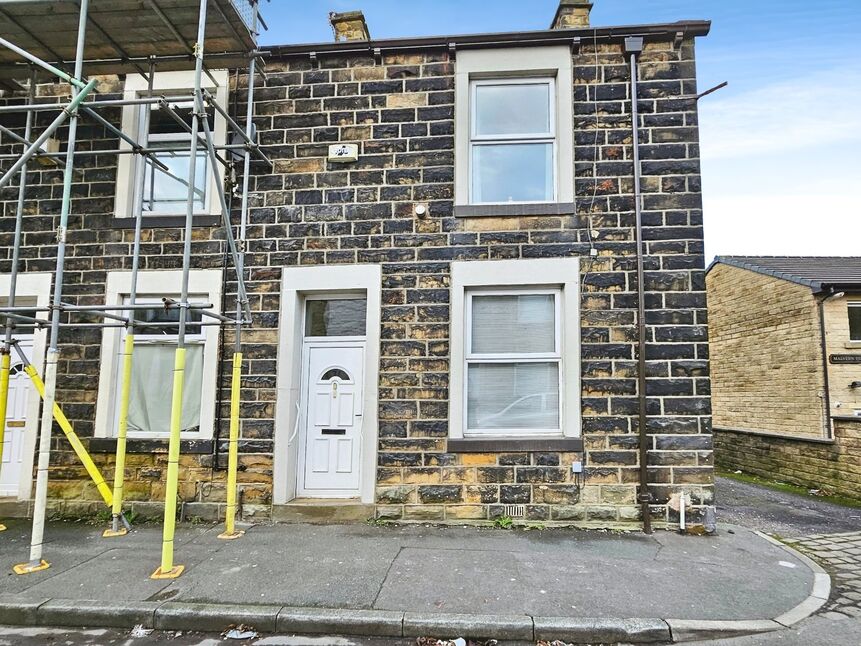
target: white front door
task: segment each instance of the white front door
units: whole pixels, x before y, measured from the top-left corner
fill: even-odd
[[[299,464],[299,495],[322,497],[355,497],[359,495],[362,436],[364,367],[365,343],[356,341],[340,342],[306,342],[303,350],[303,392],[301,406],[304,430],[300,456],[304,464]]]
[[[24,371],[20,359],[13,348],[10,374],[2,460],[0,467],[0,497],[18,496],[22,465],[24,456],[25,430],[28,407],[28,398],[36,395],[30,379]],[[21,348],[30,361],[32,361],[32,338],[18,341]]]

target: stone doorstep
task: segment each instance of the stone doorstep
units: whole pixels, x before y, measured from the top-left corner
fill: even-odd
[[[272,522],[289,523],[302,523],[319,524],[349,522],[363,522],[375,516],[375,505],[347,500],[321,500],[313,499],[303,500],[299,499],[286,504],[272,505],[271,512],[271,518]]]

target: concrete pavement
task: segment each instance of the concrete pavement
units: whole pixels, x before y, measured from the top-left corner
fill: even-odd
[[[715,537],[687,537],[663,531],[650,536],[560,529],[517,531],[464,527],[333,525],[256,525],[241,540],[218,541],[219,527],[183,527],[178,534],[176,561],[187,566],[186,574],[174,581],[153,581],[148,578],[159,562],[160,534],[158,527],[140,527],[121,539],[102,539],[98,527],[66,524],[49,525],[44,556],[53,564],[50,570],[22,577],[11,574],[10,566],[25,559],[29,525],[14,520],[0,539],[0,563],[3,569],[0,621],[10,623],[17,603],[19,621],[66,625],[105,625],[117,617],[115,626],[149,622],[165,628],[213,630],[241,620],[267,628],[297,632],[303,627],[377,635],[465,634],[521,640],[541,636],[582,639],[589,635],[666,642],[674,619],[697,622],[771,620],[810,600],[815,578],[805,560],[743,528],[723,526]],[[781,627],[761,622],[747,627],[761,630]]]

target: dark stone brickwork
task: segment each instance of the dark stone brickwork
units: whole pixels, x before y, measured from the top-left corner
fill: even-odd
[[[276,168],[253,164],[248,256],[254,327],[245,336],[240,484],[247,509],[265,512],[271,497],[277,336],[281,266],[380,263],[383,273],[376,514],[381,518],[412,520],[487,520],[504,514],[504,504],[525,504],[527,519],[604,524],[637,521],[636,275],[628,70],[620,44],[585,45],[574,57],[575,178],[576,212],[573,216],[454,218],[454,62],[445,51],[343,57],[323,56],[315,66],[305,57],[269,60],[255,110],[260,139]],[[669,495],[684,488],[698,506],[712,503],[712,458],[701,206],[693,41],[675,47],[669,34],[665,42],[648,42],[641,62],[641,98],[648,359],[649,471],[656,521],[666,520]],[[447,452],[451,260],[582,257],[582,420],[585,454],[553,452],[464,454]],[[115,174],[113,156],[81,158],[69,234],[70,246],[65,299],[75,303],[102,302],[107,270],[130,267],[132,231],[111,228]],[[82,436],[91,435],[101,350],[98,330],[64,330],[59,399]],[[60,177],[58,170],[33,166],[22,271],[53,271]],[[210,455],[185,455],[179,494],[201,513],[216,513],[224,495],[224,476]],[[78,509],[95,494],[58,437],[51,490],[59,509]],[[143,504],[162,495],[163,449],[131,457],[129,495]],[[146,230],[143,269],[179,267],[183,232],[167,228]],[[218,228],[197,228],[193,247],[194,267],[222,267],[224,244]],[[1,195],[4,218],[0,227],[0,272],[8,272],[15,190],[6,187]],[[351,165],[326,162],[330,142],[358,142],[361,158]],[[117,142],[96,127],[86,126],[82,148],[114,148]],[[582,459],[587,470],[581,483],[573,481],[571,462]],[[225,309],[232,311],[234,285],[227,271]],[[429,206],[425,217],[413,215],[418,201]],[[1,116],[5,124],[21,127],[17,117]],[[240,78],[239,105],[244,104],[244,79]],[[229,344],[233,333],[224,331],[222,342]],[[101,457],[109,472],[111,456]]]

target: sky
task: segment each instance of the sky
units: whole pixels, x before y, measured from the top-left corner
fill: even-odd
[[[700,115],[706,254],[708,262],[715,255],[861,255],[861,58],[855,46],[861,36],[861,0],[594,0],[591,23],[597,27],[707,18],[712,21],[711,34],[697,41],[698,80],[700,92],[727,80],[730,85],[700,101]],[[373,38],[547,29],[559,2],[555,0],[274,0],[261,6],[270,31],[262,37],[265,45],[332,41],[327,12],[363,9]]]

